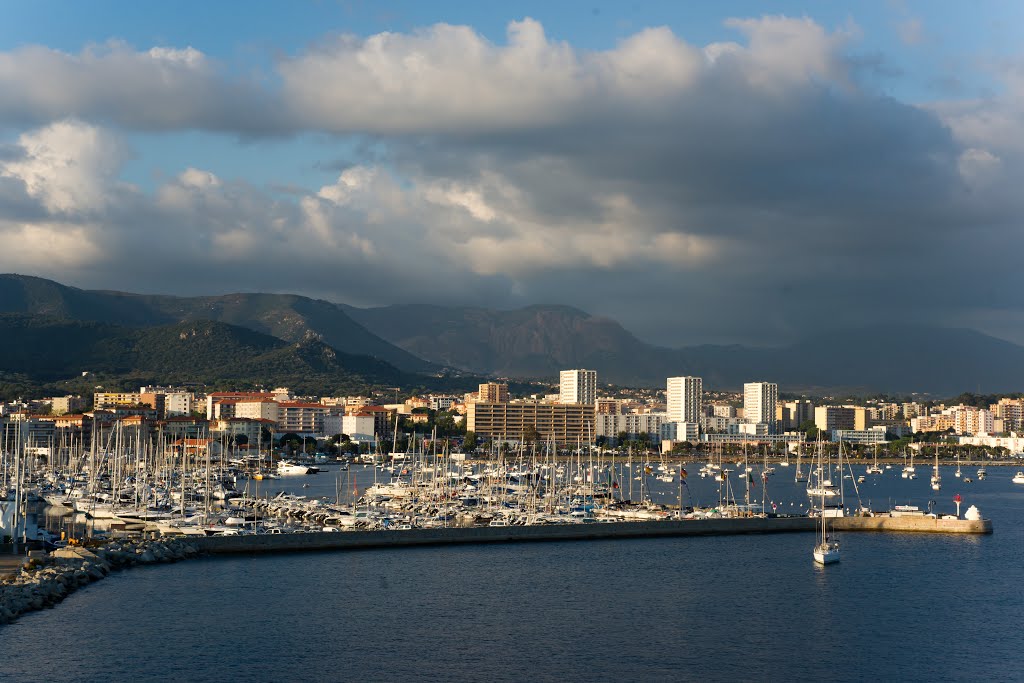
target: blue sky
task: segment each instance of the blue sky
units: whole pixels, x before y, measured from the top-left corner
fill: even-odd
[[[969,326],[1024,343],[1024,310],[1015,296],[1013,250],[1021,240],[1018,182],[1024,135],[1024,61],[1018,42],[1024,4],[1013,2],[614,2],[319,2],[300,3],[0,2],[0,269],[48,276],[78,286],[190,294],[250,290],[291,291],[359,305],[417,302],[513,307],[533,303],[565,303],[621,320],[645,339],[669,345],[707,341],[782,343],[806,334],[807,310],[821,311],[829,326],[909,319]],[[949,274],[950,294],[895,299],[892,291],[913,292],[935,271]],[[267,271],[266,265],[291,258],[310,266]]]

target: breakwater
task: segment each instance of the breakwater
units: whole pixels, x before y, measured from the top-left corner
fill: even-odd
[[[283,552],[318,550],[349,550],[441,545],[641,538],[810,532],[816,528],[817,520],[809,517],[758,518],[754,517],[664,521],[522,526],[416,529],[397,531],[323,532],[292,534],[220,536],[194,538],[189,541],[200,551],[213,554]],[[849,532],[868,531],[986,534],[993,532],[990,520],[959,520],[878,516],[874,517],[849,517],[832,520],[835,529]]]
[[[893,517],[886,515],[869,517],[851,517],[835,518],[833,527],[838,531],[859,531],[956,534],[992,534],[993,528],[991,520],[985,519],[974,520],[953,518],[931,517],[926,515]]]
[[[200,551],[186,540],[166,539],[157,541],[113,542],[101,548],[89,549],[77,546],[61,548],[42,558],[29,558],[11,578],[0,584],[0,624],[10,623],[22,614],[55,605],[76,590],[106,576],[111,572],[139,565],[173,562],[195,556]]]

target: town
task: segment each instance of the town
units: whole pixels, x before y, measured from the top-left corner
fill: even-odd
[[[5,452],[17,439],[26,455],[47,459],[75,449],[104,448],[114,430],[127,430],[180,451],[241,455],[279,447],[292,456],[383,455],[412,448],[415,439],[443,440],[446,447],[485,455],[494,447],[538,443],[560,448],[631,446],[651,452],[670,453],[719,446],[766,446],[781,452],[818,437],[855,448],[940,440],[997,455],[1012,455],[1024,452],[1024,398],[1004,397],[986,407],[921,401],[895,402],[874,398],[854,404],[829,402],[827,398],[781,399],[777,383],[745,382],[742,392],[705,391],[701,377],[667,377],[665,391],[601,387],[595,370],[576,369],[561,371],[556,393],[510,396],[508,382],[488,382],[463,395],[431,394],[400,399],[399,389],[349,397],[296,396],[285,387],[256,392],[202,392],[178,387],[144,386],[135,392],[97,390],[91,397],[65,396],[0,404]]]

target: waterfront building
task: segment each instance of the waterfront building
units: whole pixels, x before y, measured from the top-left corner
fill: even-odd
[[[958,440],[959,444],[964,445],[977,446],[987,448],[994,448],[999,447],[1006,448],[1011,454],[1020,457],[1024,457],[1024,437],[1020,436],[1014,436],[1002,437],[986,435],[977,435],[973,436],[961,436]]]
[[[746,422],[753,424],[762,423],[768,425],[768,432],[772,434],[775,430],[776,408],[778,400],[778,385],[774,383],[762,382],[744,383],[744,397],[743,416]]]
[[[702,415],[702,401],[703,397],[702,378],[689,376],[669,377],[666,385],[667,421],[679,423],[700,423]]]
[[[265,420],[237,417],[217,420],[210,425],[210,435],[215,438],[226,437],[233,438],[237,444],[240,441],[239,437],[244,437],[246,443],[254,446],[261,442],[261,430],[265,427],[273,429],[275,423]]]
[[[536,401],[498,402],[478,402],[467,404],[467,431],[473,431],[480,439],[518,441],[534,428],[542,441],[552,440],[559,445],[589,443],[594,436],[594,406],[581,404],[555,404]]]
[[[565,370],[560,372],[559,394],[558,399],[559,403],[566,404],[596,405],[597,399],[597,374],[595,370],[577,369]]]
[[[856,430],[837,429],[831,431],[831,441],[836,442],[840,441],[851,444],[866,445],[872,445],[884,443],[887,437],[887,431],[885,426],[881,425],[877,425],[869,428]]]
[[[278,402],[278,415],[277,424],[279,433],[294,433],[300,436],[308,436],[315,437],[323,434],[324,416],[329,414],[329,408],[318,403],[307,403],[295,401]]]
[[[703,433],[700,441],[711,444],[719,444],[746,445],[751,446],[787,444],[791,448],[804,441],[804,435],[800,433],[750,435],[738,433]]]

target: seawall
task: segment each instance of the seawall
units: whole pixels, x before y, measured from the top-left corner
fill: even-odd
[[[199,537],[190,537],[189,542],[201,551],[211,553],[242,553],[314,550],[356,549],[482,543],[553,541],[686,536],[786,533],[812,531],[815,527],[814,520],[802,517],[786,518],[755,518],[636,522],[494,527],[448,528],[372,531],[324,532],[288,534]]]
[[[833,519],[833,528],[839,531],[859,531],[962,534],[991,534],[993,529],[991,520],[943,519],[921,515],[894,517],[885,516],[865,517],[846,517]]]
[[[696,520],[495,527],[486,527],[304,533],[296,534],[190,537],[189,542],[202,552],[217,554],[359,549],[466,544],[696,536],[810,532],[815,529],[817,520],[805,517],[780,518],[731,518]],[[914,518],[908,517],[894,518],[881,516],[839,518],[832,520],[835,530],[852,532],[863,531],[971,534],[992,534],[990,520],[945,520],[926,517]]]

